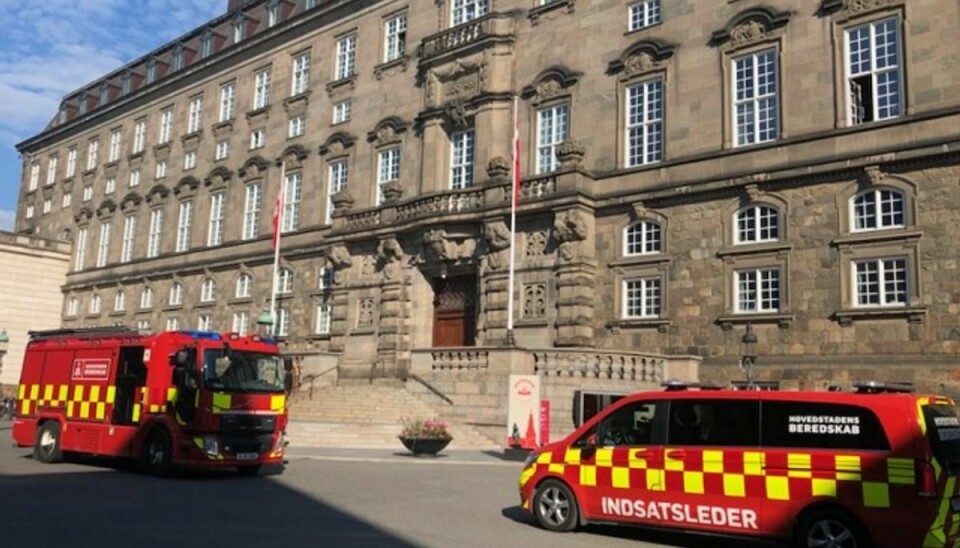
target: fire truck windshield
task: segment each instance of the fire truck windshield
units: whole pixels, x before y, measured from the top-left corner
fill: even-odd
[[[235,392],[267,392],[278,393],[284,391],[284,370],[281,358],[275,355],[243,351],[235,351],[228,348],[222,349],[208,349],[203,351],[203,376],[204,384],[208,389]]]

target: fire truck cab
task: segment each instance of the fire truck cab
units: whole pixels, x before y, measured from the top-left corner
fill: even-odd
[[[282,464],[286,423],[285,366],[274,340],[265,337],[200,331],[172,331],[147,335],[123,327],[67,329],[31,332],[25,353],[12,429],[13,440],[20,447],[33,447],[36,460],[53,463],[69,453],[137,459],[149,471],[162,476],[175,467],[235,467],[243,474],[256,474],[263,464]]]

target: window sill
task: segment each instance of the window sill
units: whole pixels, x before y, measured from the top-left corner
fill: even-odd
[[[134,152],[128,155],[128,162],[132,162],[136,160],[142,159],[144,155],[144,150],[139,150],[141,151]]]
[[[633,266],[666,265],[671,262],[671,258],[662,252],[654,254],[626,256],[614,260],[607,264],[610,267],[629,267]]]
[[[573,13],[575,9],[576,0],[554,0],[554,1],[541,5],[530,8],[528,12],[528,18],[531,22],[531,25],[537,25],[543,16],[551,12],[566,8],[566,13]]]
[[[109,317],[122,317],[126,315],[126,311],[124,310],[115,310],[108,313]]]
[[[313,334],[306,337],[307,341],[329,341],[333,335],[330,333],[324,334]]]
[[[183,308],[182,302],[181,304],[174,304],[165,306],[163,309],[164,312],[182,310]]]
[[[228,301],[228,304],[232,305],[239,304],[245,304],[253,302],[253,298],[249,296],[247,297],[236,297]]]
[[[927,311],[927,307],[900,307],[898,308],[879,308],[847,309],[839,310],[834,313],[834,320],[838,322],[841,326],[849,326],[856,321],[861,321],[883,319],[905,319],[911,324],[919,325],[924,323],[924,319]]]
[[[381,80],[385,74],[396,69],[402,72],[406,72],[408,66],[409,58],[407,55],[403,55],[397,58],[380,64],[374,67],[374,75],[377,80]]]
[[[206,302],[201,302],[194,305],[195,309],[207,308],[211,308],[215,306],[217,302],[213,301],[204,301]]]
[[[834,239],[830,244],[836,247],[841,248],[857,245],[892,242],[906,242],[919,240],[923,234],[923,230],[910,230],[899,228],[868,231],[853,233]]]
[[[662,26],[662,18],[660,22],[659,22],[637,28],[632,30],[628,29],[624,34],[624,36],[630,36],[657,28]]]
[[[294,113],[298,114],[306,111],[306,109],[309,103],[309,97],[312,90],[308,89],[307,90],[284,99],[283,104],[285,111],[292,114]]]
[[[768,254],[777,254],[792,251],[793,246],[791,242],[777,241],[775,242],[751,243],[739,244],[723,248],[717,252],[717,256],[721,258],[736,256]]]
[[[199,142],[203,134],[203,130],[199,130],[194,132],[186,134],[181,137],[181,141],[185,146],[194,142]]]
[[[329,82],[325,85],[328,96],[333,96],[338,91],[344,89],[348,89],[352,90],[355,89],[356,83],[356,75],[350,75],[352,76]]]
[[[790,313],[757,313],[753,314],[736,314],[726,315],[718,317],[716,321],[724,331],[729,331],[735,325],[756,324],[754,325],[774,324],[783,329],[789,328],[795,319],[795,315]]]
[[[253,120],[261,116],[265,118],[268,117],[270,109],[270,105],[265,105],[265,106],[255,109],[246,112],[245,117],[248,120]]]
[[[624,329],[650,329],[655,328],[661,333],[666,333],[672,324],[672,320],[665,318],[627,318],[614,321],[608,323],[607,326],[613,334],[618,334]]]

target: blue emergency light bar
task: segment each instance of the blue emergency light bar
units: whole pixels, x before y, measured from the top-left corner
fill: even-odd
[[[196,330],[183,330],[179,332],[181,333],[190,336],[194,339],[221,340],[221,336],[219,333]]]

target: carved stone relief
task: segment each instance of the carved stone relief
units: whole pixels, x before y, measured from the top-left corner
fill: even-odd
[[[345,272],[348,269],[352,266],[353,262],[351,255],[345,246],[333,246],[327,250],[326,257],[335,270],[334,278],[334,282],[338,285],[342,284]]]
[[[375,300],[371,298],[367,298],[358,300],[358,305],[357,328],[368,328],[374,326],[375,308]]]
[[[377,257],[379,261],[383,263],[383,275],[385,280],[392,280],[396,278],[400,271],[401,262],[404,255],[402,247],[398,241],[393,238],[389,238],[380,242],[377,251]]]
[[[487,260],[488,266],[493,270],[499,270],[503,265],[503,251],[509,247],[510,243],[510,232],[506,225],[503,221],[494,221],[485,225],[483,235],[488,249]]]
[[[442,68],[438,67],[429,71],[427,75],[425,89],[428,105],[436,107],[452,99],[468,99],[484,91],[485,83],[485,76],[486,62],[479,57],[464,59],[458,59]]]
[[[558,250],[561,260],[569,262],[573,260],[576,254],[579,243],[587,237],[588,233],[588,229],[586,221],[581,213],[577,210],[569,210],[557,219],[554,224],[554,229],[557,239],[560,243]]]
[[[751,19],[733,28],[730,33],[731,45],[735,47],[739,47],[765,38],[767,34],[767,30],[763,23],[756,19]]]
[[[436,259],[443,261],[449,260],[451,256],[446,232],[442,229],[435,229],[427,232],[423,237],[424,241],[428,246],[431,252]]]
[[[539,231],[535,231],[527,234],[525,244],[525,257],[535,257],[544,256],[546,252],[546,247],[548,239],[548,231],[544,230]]]
[[[523,303],[522,316],[529,319],[542,318],[546,316],[546,286],[542,283],[528,284],[523,287]]]
[[[361,272],[361,277],[370,277],[375,275],[377,258],[375,255],[365,255],[362,257]]]

